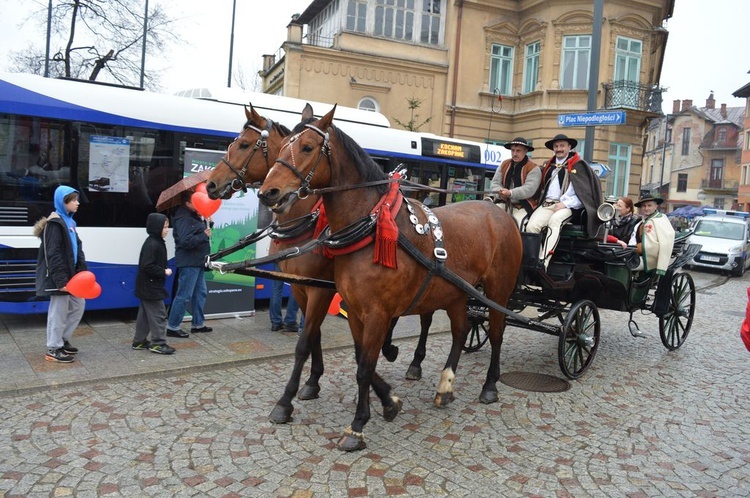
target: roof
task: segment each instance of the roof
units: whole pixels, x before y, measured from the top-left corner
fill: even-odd
[[[309,6],[305,9],[301,15],[296,21],[300,24],[307,24],[319,14],[326,6],[332,2],[332,0],[312,0]]]
[[[750,82],[739,89],[735,91],[732,95],[735,97],[742,98],[746,98],[750,97]]]

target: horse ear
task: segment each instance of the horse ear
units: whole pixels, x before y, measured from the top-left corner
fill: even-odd
[[[313,118],[314,117],[313,110],[312,106],[308,103],[307,102],[302,112],[301,117],[303,122],[307,121]]]
[[[331,126],[337,105],[336,103],[330,112],[321,118],[317,126],[322,130],[327,130]]]
[[[261,124],[262,118],[257,112],[254,108],[250,102],[248,110],[248,106],[245,106],[245,113],[248,121],[252,123]]]

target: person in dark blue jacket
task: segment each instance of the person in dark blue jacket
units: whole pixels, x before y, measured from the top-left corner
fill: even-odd
[[[38,221],[34,227],[34,235],[41,238],[41,244],[39,249],[35,283],[37,297],[49,297],[50,301],[47,319],[47,352],[44,358],[48,361],[67,363],[74,361],[73,355],[78,354],[78,349],[70,344],[70,340],[83,315],[85,307],[85,299],[74,296],[67,291],[66,285],[76,273],[87,270],[87,265],[81,242],[76,230],[76,224],[73,218],[79,207],[79,193],[71,187],[62,185],[56,188],[54,195],[54,212]]]
[[[205,258],[210,252],[210,240],[211,230],[197,212],[191,201],[192,191],[184,191],[181,197],[181,203],[172,218],[173,234],[175,241],[175,260],[177,271],[178,287],[171,306],[167,327],[167,336],[183,338],[189,337],[188,333],[180,329],[180,325],[186,312],[188,303],[190,303],[191,323],[191,332],[196,333],[212,332],[212,328],[205,325],[205,319],[203,311],[207,295],[207,288],[204,275]]]
[[[169,221],[165,215],[158,213],[150,213],[147,219],[146,228],[148,236],[141,248],[135,286],[135,296],[141,300],[137,316],[132,349],[137,350],[148,349],[157,354],[172,354],[176,351],[166,343],[166,337],[167,315],[164,300],[168,295],[164,285],[167,277],[172,274],[172,270],[167,267],[167,250],[164,238],[168,235]],[[151,341],[148,341],[150,331]]]

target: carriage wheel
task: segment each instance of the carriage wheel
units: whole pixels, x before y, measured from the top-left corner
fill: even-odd
[[[678,273],[672,278],[669,308],[665,315],[659,318],[659,326],[662,343],[669,350],[676,350],[685,342],[692,324],[695,308],[695,285],[691,275],[687,273]]]
[[[599,345],[600,337],[600,320],[597,307],[592,301],[584,300],[575,303],[569,312],[561,329],[558,346],[558,357],[560,367],[564,375],[570,379],[575,379],[581,376],[592,363]]]
[[[467,310],[470,326],[469,334],[463,348],[464,352],[476,352],[488,341],[488,321],[489,307],[481,305],[468,305]]]

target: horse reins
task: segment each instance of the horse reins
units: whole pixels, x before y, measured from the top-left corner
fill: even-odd
[[[229,146],[225,155],[221,158],[221,162],[227,165],[232,172],[237,178],[233,179],[230,185],[235,192],[241,190],[246,194],[247,188],[244,178],[247,168],[255,153],[261,148],[266,161],[267,169],[271,169],[268,160],[268,150],[267,141],[274,123],[270,118],[266,118],[266,128],[263,130],[253,125],[251,121],[248,121],[243,128],[243,130],[251,129],[259,134],[259,138],[257,139],[252,151],[248,158],[244,162],[239,172],[228,160],[228,156],[232,146],[240,137],[238,136]]]

